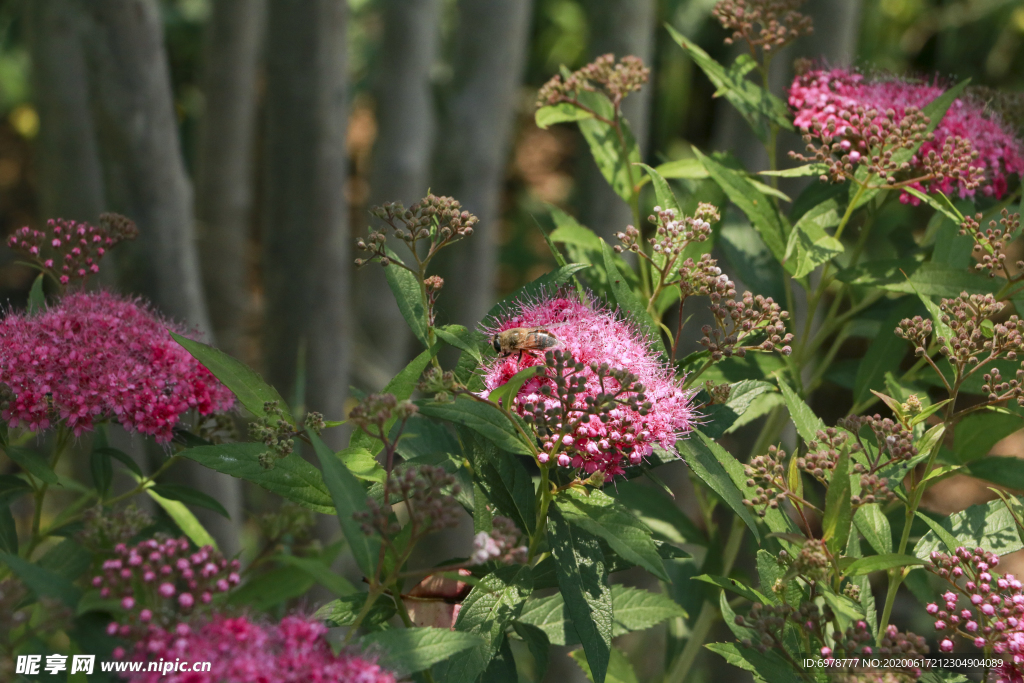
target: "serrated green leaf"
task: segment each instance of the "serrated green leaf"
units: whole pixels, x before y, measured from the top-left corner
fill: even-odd
[[[58,478],[43,456],[34,450],[16,446],[8,446],[5,450],[7,456],[24,470],[43,482],[47,484],[54,485],[58,483]]]
[[[44,569],[64,578],[70,581],[75,581],[88,570],[92,562],[92,554],[72,538],[66,538],[48,550],[38,561],[38,565]]]
[[[541,365],[532,366],[518,372],[506,382],[492,390],[488,396],[488,400],[493,403],[511,407],[513,401],[524,384],[531,379],[545,374],[546,370],[545,366]]]
[[[459,653],[482,644],[483,639],[480,635],[446,629],[425,627],[415,627],[382,631],[364,636],[360,641],[363,648],[376,647],[385,653],[383,657],[385,665],[401,674],[406,674],[424,670]]]
[[[654,168],[663,178],[699,180],[711,177],[698,158],[685,158],[667,162]]]
[[[534,660],[534,673],[533,680],[540,681],[544,678],[548,665],[551,644],[545,632],[535,626],[518,621],[514,621],[512,625],[514,632],[525,642],[530,653]]]
[[[958,462],[966,464],[984,458],[999,441],[1024,427],[1024,416],[1015,414],[985,410],[973,413],[967,416],[957,424],[954,437],[953,453]]]
[[[718,438],[723,434],[744,415],[754,400],[764,394],[775,391],[775,387],[770,383],[759,380],[742,380],[731,385],[728,400],[723,404],[713,404],[705,409],[703,433],[712,438]]]
[[[844,251],[842,243],[827,233],[825,228],[837,226],[840,220],[838,206],[835,200],[829,200],[810,210],[795,224],[789,234],[784,257],[786,266],[794,278],[800,279],[811,273],[819,266],[827,262]]]
[[[170,331],[171,336],[222,383],[233,392],[241,404],[256,417],[265,417],[264,403],[276,401],[288,421],[294,425],[294,418],[290,415],[287,405],[276,389],[265,382],[262,377],[246,365],[222,351],[210,346]]]
[[[370,596],[370,593],[351,593],[324,605],[314,614],[314,618],[323,621],[330,627],[349,626],[353,625],[358,615],[362,610]],[[388,598],[382,598],[378,596],[364,618],[363,624],[370,625],[380,624],[393,616],[397,613],[394,601]]]
[[[645,170],[653,185],[657,202],[663,209],[670,209],[676,212],[676,216],[681,218],[683,213],[673,191],[665,178],[661,175],[657,169],[653,168],[646,164],[640,163],[636,165]]]
[[[383,483],[386,476],[385,471],[370,452],[362,448],[350,447],[338,452],[337,455],[353,475],[362,480]]]
[[[384,274],[400,311],[406,323],[417,339],[424,346],[428,346],[427,333],[427,317],[421,289],[422,285],[414,274],[405,268],[394,263],[383,268]],[[394,261],[399,260],[396,254],[389,248],[385,247],[387,255]]]
[[[213,470],[252,482],[291,501],[317,512],[328,514],[336,514],[331,497],[320,471],[296,453],[275,461],[272,469],[264,469],[259,462],[259,455],[268,449],[262,443],[232,443],[198,447],[181,451],[179,455],[195,461]]]
[[[822,520],[822,527],[823,539],[827,541],[830,549],[835,554],[845,550],[849,537],[852,520],[851,485],[849,474],[849,451],[843,448],[838,456],[826,494],[825,507]]]
[[[202,492],[187,486],[175,484],[156,484],[150,489],[165,498],[196,506],[203,507],[214,511],[226,518],[230,519],[230,515],[220,502],[208,495]]]
[[[15,555],[5,552],[0,552],[0,563],[6,564],[11,570],[38,597],[52,597],[59,600],[74,611],[81,597],[81,591],[67,579],[52,571],[27,561]]]
[[[761,653],[755,649],[743,647],[737,643],[712,643],[704,646],[709,650],[723,657],[728,663],[754,674],[755,680],[773,683],[802,683],[804,679],[778,654],[771,650]]]
[[[789,178],[799,177],[820,176],[828,173],[829,168],[827,164],[821,163],[811,163],[789,169],[775,170],[766,170],[757,172],[759,175]]]
[[[711,176],[727,195],[729,199],[743,211],[762,238],[775,259],[780,262],[785,262],[787,235],[781,218],[772,203],[748,178],[705,155],[694,146],[694,152]]]
[[[606,492],[632,511],[648,528],[674,543],[690,543],[703,546],[709,545],[707,537],[681,509],[668,496],[656,489],[630,481],[618,481],[614,488],[610,488]]]
[[[592,669],[596,683],[604,683],[610,657],[613,617],[611,591],[607,584],[607,574],[604,557],[596,537],[578,526],[569,523],[556,505],[550,509],[547,524],[548,539],[555,562],[558,583],[568,611],[582,642]]]
[[[627,203],[631,201],[635,183],[638,179],[633,172],[632,165],[641,161],[640,153],[628,123],[623,117],[618,118],[619,131],[603,121],[593,117],[579,120],[578,125],[590,149],[591,154],[598,168],[613,190]],[[592,110],[598,112],[605,120],[613,120],[615,115],[613,105],[602,93],[584,91],[579,94],[579,99]]]
[[[1016,491],[1024,491],[1024,460],[1013,456],[986,456],[971,462],[966,471],[970,476],[997,484],[1003,487]]]
[[[858,559],[845,568],[844,574],[849,577],[864,575],[874,572],[900,567],[925,565],[926,561],[917,557],[903,554],[883,554]]]
[[[642,567],[664,581],[670,580],[651,537],[650,530],[624,507],[599,490],[592,490],[588,496],[575,487],[557,495],[555,502],[568,521],[605,540],[615,552],[628,561]]]
[[[512,311],[519,309],[523,302],[532,301],[545,292],[550,292],[567,283],[573,275],[591,266],[589,263],[571,263],[543,275],[512,293],[493,306],[480,324],[480,329],[488,329],[493,327],[499,318],[510,315]]]
[[[611,648],[605,683],[639,683],[632,666],[623,653],[616,648]],[[579,649],[569,654],[575,660],[591,683],[595,683],[594,675],[587,660],[585,650]]]
[[[216,549],[218,544],[189,509],[179,501],[165,498],[150,488],[146,492],[168,515],[188,538],[199,547],[210,546]]]
[[[999,287],[998,282],[966,270],[954,268],[942,263],[916,261],[911,259],[873,261],[859,267],[843,269],[837,273],[837,279],[850,285],[876,287],[887,291],[916,294],[926,297],[936,296],[952,298],[965,291],[971,294],[983,294],[992,293]]]
[[[700,581],[719,587],[725,590],[739,595],[756,604],[758,603],[766,605],[773,603],[766,596],[739,581],[727,577],[705,574],[693,578],[693,580]]]
[[[912,317],[920,312],[920,303],[909,296],[900,300],[882,323],[879,334],[873,338],[859,364],[854,387],[854,403],[859,404],[870,397],[870,390],[881,388],[886,372],[897,370],[908,349],[908,342],[895,334],[895,329],[902,319]]]
[[[888,520],[882,512],[879,504],[873,503],[859,507],[854,516],[854,522],[858,530],[879,555],[884,555],[892,553],[892,533]]]
[[[535,499],[536,495],[531,476],[520,461],[511,454],[497,450],[488,440],[474,444],[467,440],[467,444],[474,462],[474,471],[475,481],[485,492],[487,502],[495,507],[495,512],[509,517],[525,533],[532,535],[536,522]]]
[[[480,434],[505,451],[526,455],[533,455],[533,450],[523,440],[515,427],[503,413],[493,406],[469,398],[459,397],[454,401],[446,403],[424,402],[417,402],[420,413],[428,417],[447,421],[468,427]]]
[[[778,383],[791,417],[802,439],[807,443],[817,439],[817,431],[822,431],[826,428],[823,422],[803,400],[780,378]]]
[[[308,573],[297,567],[286,566],[276,568],[256,576],[229,594],[228,602],[234,605],[247,605],[258,611],[264,611],[304,594],[315,584],[315,580]]]
[[[537,126],[542,129],[546,129],[552,125],[560,123],[581,121],[585,119],[592,118],[593,114],[567,102],[540,107],[535,114],[535,122]]]
[[[981,548],[1001,556],[1024,548],[1024,544],[1020,539],[1017,527],[1012,515],[1001,500],[994,500],[984,504],[974,505],[960,512],[955,513],[938,523],[927,519],[932,530],[921,537],[914,549],[914,556],[927,560],[931,552],[937,550],[943,553],[943,547],[952,542],[955,547]],[[941,537],[936,529],[936,525],[950,535]]]
[[[677,442],[676,447],[692,471],[700,477],[748,526],[759,543],[760,534],[757,528],[757,523],[749,508],[743,502],[743,496],[727,470],[723,460],[732,459],[735,463],[735,458],[715,442],[698,431],[697,438],[690,438]]]
[[[359,481],[327,446],[317,434],[311,430],[307,430],[307,435],[319,460],[325,483],[330,494],[344,535],[360,569],[367,576],[373,576],[378,554],[380,538],[363,533],[361,525],[353,516],[367,508],[367,493]]]

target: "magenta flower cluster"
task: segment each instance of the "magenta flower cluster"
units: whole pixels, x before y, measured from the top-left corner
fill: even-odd
[[[211,620],[195,627],[180,624],[172,630],[153,629],[146,638],[138,642],[131,657],[134,661],[197,662],[212,662],[210,672],[169,673],[145,672],[128,674],[127,679],[130,683],[395,683],[395,676],[366,656],[344,653],[334,654],[324,637],[327,628],[320,622],[297,616],[287,616],[277,624],[265,626],[253,622],[245,617],[232,618],[216,614]]]
[[[114,549],[115,556],[103,562],[102,573],[93,577],[92,587],[99,589],[101,597],[118,599],[124,613],[120,620],[109,623],[108,634],[125,638],[178,622],[182,614],[191,614],[197,607],[211,604],[214,594],[227,592],[240,582],[238,560],[229,561],[209,545],[191,553],[188,539],[148,539],[131,548],[120,542]]]
[[[1,417],[13,425],[21,424],[34,431],[44,430],[60,419],[77,435],[94,428],[95,423],[107,419],[115,420],[128,430],[153,435],[158,442],[169,442],[180,415],[193,408],[203,415],[231,409],[235,396],[173,339],[167,330],[182,331],[136,300],[122,298],[107,292],[69,293],[56,305],[37,315],[11,313],[0,322],[0,385],[6,385],[13,396],[2,406]]]
[[[952,556],[933,551],[929,570],[947,580],[950,585],[939,601],[928,604],[925,610],[936,619],[934,626],[940,633],[939,649],[944,652],[952,652],[957,637],[969,640],[976,648],[991,648],[992,652],[1006,656],[1008,665],[1002,673],[1007,674],[1024,664],[1024,584],[1011,574],[1000,575],[991,571],[999,562],[998,556],[980,548],[972,550],[959,546]],[[998,680],[1010,680],[1005,677]]]
[[[544,295],[536,301],[525,303],[518,313],[500,320],[488,333],[492,334],[514,328],[543,328],[558,340],[558,349],[572,361],[584,367],[577,373],[582,389],[576,393],[571,411],[583,411],[599,393],[618,389],[614,379],[599,376],[592,367],[603,366],[635,374],[651,407],[645,415],[622,404],[602,415],[592,415],[562,437],[562,444],[545,443],[539,460],[547,462],[551,451],[565,449],[556,459],[559,466],[583,469],[587,473],[601,472],[610,476],[623,474],[625,465],[636,464],[652,453],[656,444],[671,449],[680,435],[691,430],[695,415],[691,408],[691,393],[683,390],[669,369],[660,361],[637,330],[612,312],[568,295]],[[541,352],[526,352],[495,359],[485,368],[484,383],[488,391],[508,382],[518,371],[545,363]],[[526,382],[513,401],[522,415],[530,405],[557,406],[559,399],[553,380],[545,375]]]
[[[863,75],[847,69],[820,70],[807,71],[795,79],[789,90],[789,103],[795,114],[795,125],[806,132],[812,131],[815,123],[826,126],[833,121],[837,127],[837,136],[855,164],[869,151],[861,134],[846,118],[858,107],[877,110],[877,122],[884,118],[887,110],[894,109],[898,121],[910,106],[922,109],[946,90],[940,85],[892,79],[870,80]],[[934,138],[923,143],[910,165],[918,170],[922,158],[932,151],[940,154],[947,140],[958,137],[968,140],[979,157],[974,163],[984,168],[986,179],[981,188],[986,196],[1004,197],[1008,190],[1008,177],[1013,174],[1024,177],[1024,159],[1021,142],[997,116],[987,113],[982,105],[968,98],[959,98],[954,101],[934,132]],[[928,188],[918,185],[916,189],[924,191],[939,191],[947,195],[957,192],[960,197],[973,196],[975,192],[961,185],[956,187],[954,178],[948,177]],[[918,203],[917,199],[905,193],[900,200]]]

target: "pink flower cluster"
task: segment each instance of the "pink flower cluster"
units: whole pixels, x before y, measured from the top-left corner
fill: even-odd
[[[947,580],[951,587],[940,596],[942,600],[926,605],[926,611],[936,619],[934,626],[941,633],[939,647],[942,652],[953,652],[954,638],[959,637],[969,640],[978,648],[991,647],[993,652],[1006,656],[1008,662],[996,680],[1009,682],[1012,673],[1019,678],[1024,668],[1024,584],[1011,574],[1001,575],[991,572],[1000,560],[997,555],[979,548],[972,550],[959,546],[953,556],[935,552],[931,553],[929,570]],[[961,601],[966,605],[958,610]]]
[[[239,583],[239,561],[229,561],[208,545],[191,554],[188,539],[147,539],[132,548],[120,543],[114,547],[115,557],[104,561],[101,574],[93,577],[92,586],[99,589],[101,597],[119,599],[124,614],[120,622],[114,621],[108,627],[108,634],[126,637],[177,622],[182,613],[189,614],[198,605],[210,605],[215,593],[224,593]]]
[[[245,617],[231,618],[217,614],[208,622],[192,627],[182,623],[170,630],[155,628],[142,640],[138,642],[131,657],[133,661],[196,662],[211,662],[211,670],[207,672],[144,672],[127,674],[129,683],[395,683],[395,676],[367,657],[347,653],[334,654],[324,635],[328,631],[322,623],[298,616],[287,616],[277,624],[266,626],[254,623]]]
[[[124,239],[134,239],[137,234],[137,228],[130,220],[111,214],[103,214],[101,227],[64,219],[52,219],[48,221],[46,231],[35,230],[24,226],[8,238],[8,247],[22,251],[59,279],[60,283],[66,285],[72,279],[84,279],[99,271],[98,263],[108,249]]]
[[[232,408],[235,396],[173,339],[167,330],[181,331],[136,300],[125,299],[107,292],[69,294],[54,306],[35,316],[11,313],[0,322],[0,385],[6,385],[13,394],[0,411],[3,420],[37,431],[49,428],[55,419],[61,419],[77,435],[92,429],[97,421],[114,418],[126,429],[152,435],[160,442],[168,442],[180,415],[193,408],[203,415]]]
[[[558,340],[558,348],[569,361],[584,366],[570,379],[581,383],[572,388],[572,405],[565,407],[580,423],[565,433],[560,444],[546,443],[540,458],[545,463],[550,457],[549,453],[562,450],[555,460],[563,467],[581,468],[588,473],[601,472],[609,476],[624,474],[624,464],[636,464],[652,453],[655,443],[671,449],[680,435],[691,430],[694,417],[691,407],[692,395],[681,388],[670,370],[659,360],[636,329],[610,311],[563,293],[543,296],[536,301],[524,303],[519,312],[500,321],[488,332],[493,334],[514,328],[540,328]],[[617,381],[594,371],[601,366],[632,373],[643,388],[644,400],[652,405],[644,413],[621,404],[604,414],[583,417],[581,412],[599,393],[618,390]],[[543,352],[527,352],[496,358],[485,368],[484,383],[488,392],[507,382],[519,371],[545,363]],[[519,414],[525,414],[530,405],[556,409],[559,404],[559,388],[549,375],[526,381],[514,401]]]
[[[909,107],[922,109],[946,90],[939,85],[896,80],[869,80],[861,74],[845,69],[810,70],[794,79],[789,91],[789,103],[795,114],[795,125],[806,132],[812,131],[815,122],[823,126],[834,121],[837,126],[837,137],[846,139],[842,143],[854,164],[869,151],[859,132],[847,119],[858,106],[876,110],[880,122],[888,109],[894,109],[898,121]],[[940,154],[947,140],[958,137],[968,140],[979,156],[975,163],[984,167],[986,178],[981,190],[985,195],[1000,198],[1008,192],[1008,175],[1024,176],[1024,159],[1021,142],[1002,122],[997,116],[987,113],[982,105],[968,98],[958,98],[953,103],[935,130],[933,139],[923,143],[911,166],[919,166],[923,157],[932,151]],[[949,196],[957,189],[961,197],[974,195],[974,191],[955,187],[953,178],[948,177],[928,188],[917,187],[923,191],[937,190]],[[917,199],[905,194],[900,200],[918,203]]]

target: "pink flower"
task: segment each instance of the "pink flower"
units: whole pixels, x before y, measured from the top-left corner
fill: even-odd
[[[154,627],[133,647],[132,661],[166,661],[211,662],[210,672],[141,672],[128,674],[125,680],[135,683],[395,683],[395,676],[371,659],[355,653],[334,653],[324,637],[327,630],[322,623],[298,616],[285,617],[279,624],[263,625],[251,622],[245,617],[231,618],[217,614],[210,621],[170,632]]]
[[[542,295],[538,300],[524,303],[520,312],[501,319],[488,332],[493,334],[514,328],[542,328],[559,341],[556,347],[570,363],[582,364],[582,368],[572,374],[583,383],[573,405],[562,406],[570,422],[559,429],[563,434],[549,434],[541,461],[546,462],[552,451],[562,450],[557,459],[559,466],[581,468],[588,473],[600,471],[610,476],[623,474],[626,464],[638,464],[657,444],[671,450],[679,436],[691,430],[694,417],[690,404],[691,394],[683,390],[671,371],[657,358],[641,335],[632,325],[598,304],[582,302],[572,294]],[[621,403],[601,416],[585,414],[586,402],[601,392],[600,368],[603,364],[612,371],[626,371],[635,375],[650,406],[646,414]],[[545,363],[543,352],[528,352],[493,359],[485,368],[484,383],[488,392],[505,383],[520,370]],[[549,374],[526,382],[513,401],[519,414],[526,414],[531,407],[559,408],[558,388]],[[618,391],[619,384],[605,376],[605,391]]]
[[[858,106],[877,110],[880,119],[888,109],[894,109],[898,121],[909,107],[923,108],[945,91],[941,85],[890,79],[869,80],[863,75],[847,69],[813,70],[796,77],[789,90],[789,103],[794,112],[796,126],[805,131],[811,131],[815,122],[824,125],[835,121],[838,136],[852,143],[851,161],[855,163],[868,151],[860,132],[846,117]],[[958,136],[969,141],[979,156],[973,165],[984,167],[986,179],[981,188],[984,195],[1002,198],[1008,191],[1008,175],[1024,176],[1024,156],[1021,142],[997,116],[987,112],[983,104],[969,98],[957,98],[953,103],[935,130],[934,139],[923,144],[911,163],[918,171],[921,158],[932,151],[940,152],[947,140]],[[917,190],[938,191],[951,196],[955,191],[962,197],[974,195],[974,191],[967,189],[951,178],[945,178],[942,182],[929,184],[927,188],[918,185]],[[905,193],[901,201],[918,204],[919,200]],[[912,177],[920,174],[911,170]]]
[[[168,442],[180,415],[193,408],[203,415],[232,408],[235,396],[168,335],[168,330],[183,330],[167,322],[137,300],[125,299],[108,292],[70,293],[56,305],[35,316],[11,313],[0,322],[0,383],[9,386],[14,395],[0,416],[13,425],[21,423],[34,431],[48,429],[54,417],[64,421],[77,435],[93,429],[95,422],[113,418],[127,429],[153,435],[158,442]]]

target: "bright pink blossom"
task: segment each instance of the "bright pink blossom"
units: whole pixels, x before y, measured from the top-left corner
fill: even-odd
[[[20,423],[32,430],[47,430],[55,418],[63,421],[77,435],[94,428],[96,421],[114,419],[127,429],[155,436],[157,442],[168,442],[180,415],[193,408],[203,415],[232,408],[235,396],[170,336],[169,330],[185,333],[182,329],[164,320],[138,300],[126,299],[108,292],[68,293],[58,304],[34,316],[11,313],[0,322],[0,385],[7,385],[14,395],[0,416],[12,424]]]
[[[280,623],[266,626],[251,622],[245,617],[231,618],[216,614],[209,622],[190,628],[182,624],[172,632],[155,627],[136,645],[130,660],[148,662],[211,662],[210,672],[145,672],[126,674],[128,683],[395,683],[395,676],[368,657],[346,653],[334,654],[324,637],[327,630],[322,623],[298,616],[285,617]]]
[[[812,70],[796,77],[789,90],[789,103],[795,114],[795,125],[804,131],[811,131],[815,123],[826,125],[834,120],[837,127],[837,138],[847,138],[863,153],[868,151],[859,133],[846,117],[858,106],[877,110],[881,119],[887,110],[894,109],[898,121],[910,106],[922,109],[946,90],[940,85],[894,79],[869,80],[862,74],[846,69]],[[934,139],[923,144],[912,162],[912,166],[930,151],[940,152],[947,139],[958,136],[970,141],[973,148],[979,155],[974,164],[984,168],[986,179],[981,188],[985,195],[1000,198],[1007,193],[1009,175],[1024,176],[1024,155],[1021,142],[997,116],[986,111],[983,105],[969,98],[959,98],[954,101],[934,132]],[[954,186],[954,179],[947,178],[931,187],[916,187],[926,191],[938,191],[951,196],[955,190],[961,197],[974,195],[974,190]],[[905,193],[900,200],[916,204],[920,201]]]
[[[558,293],[525,303],[519,312],[500,319],[489,332],[494,333],[518,327],[543,328],[558,340],[558,349],[585,367],[579,373],[587,382],[572,409],[583,410],[587,398],[597,395],[601,390],[600,379],[590,366],[606,364],[611,369],[628,371],[636,376],[651,407],[646,416],[626,406],[619,406],[607,412],[607,423],[593,415],[579,424],[558,444],[551,442],[545,446],[550,450],[561,449],[564,456],[556,459],[560,466],[581,468],[588,473],[601,471],[610,476],[624,474],[624,465],[637,464],[658,445],[671,449],[679,436],[691,430],[695,416],[691,408],[691,393],[683,390],[668,367],[660,361],[634,326],[597,304],[582,302],[574,296]],[[484,384],[489,391],[505,383],[520,370],[545,363],[543,353],[530,351],[494,359],[485,367]],[[516,408],[522,414],[527,404],[558,405],[553,379],[543,376],[526,382],[515,399]],[[614,381],[605,378],[605,389],[618,389]],[[551,396],[541,393],[545,386],[552,387]]]

